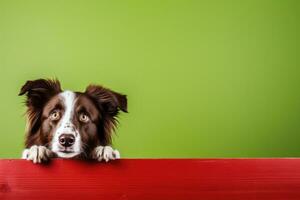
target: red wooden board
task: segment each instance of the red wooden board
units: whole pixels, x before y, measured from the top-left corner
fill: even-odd
[[[188,200],[197,199],[210,200],[214,199],[231,200],[249,200],[247,199],[276,200],[280,199],[285,200],[300,199],[300,159],[124,159],[107,163],[98,163],[70,160],[54,160],[48,165],[37,165],[25,160],[0,160],[0,199],[97,199],[114,200],[118,199],[150,200],[183,199]]]

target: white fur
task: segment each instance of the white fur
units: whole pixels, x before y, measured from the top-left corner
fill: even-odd
[[[111,149],[113,148],[109,146],[99,146],[95,148],[93,154],[93,158],[99,161],[105,160],[107,163],[110,160],[120,159],[120,154],[118,150]]]
[[[43,163],[41,162],[48,160],[51,156],[52,158],[52,153],[49,149],[45,148],[47,147],[34,145],[29,148],[30,149],[25,149],[22,154],[22,159],[30,160],[34,163]]]
[[[54,152],[60,157],[66,158],[70,158],[75,156],[81,153],[81,140],[80,135],[78,131],[72,122],[72,119],[74,115],[74,106],[76,101],[75,97],[75,93],[71,91],[66,91],[59,94],[62,99],[64,104],[65,110],[65,111],[55,132],[54,135],[51,148],[53,152]],[[59,137],[59,136],[64,133],[71,134],[75,137],[75,144],[70,147],[68,147],[68,150],[74,151],[71,153],[66,153],[60,152],[60,145],[58,141]]]

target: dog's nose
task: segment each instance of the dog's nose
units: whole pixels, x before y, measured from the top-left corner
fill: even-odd
[[[75,137],[71,134],[62,134],[59,138],[59,142],[62,146],[67,147],[69,147],[73,145],[75,141]]]

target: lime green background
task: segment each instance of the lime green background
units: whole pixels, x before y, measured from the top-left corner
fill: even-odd
[[[129,103],[129,114],[122,114],[120,119],[121,123],[114,141],[115,146],[120,150],[123,157],[263,157],[300,156],[300,96],[299,92],[300,80],[299,30],[300,20],[300,2],[291,0],[205,1],[170,1],[161,0],[141,1],[88,1],[28,0],[24,1],[0,0],[0,69],[1,74],[0,87],[1,91],[0,116],[0,158],[19,157],[23,147],[25,121],[22,115],[25,109],[22,104],[23,98],[17,96],[19,89],[26,80],[51,77],[58,77],[65,89],[82,90],[90,83],[98,83],[128,95]]]

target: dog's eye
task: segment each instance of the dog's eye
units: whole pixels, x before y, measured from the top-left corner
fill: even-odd
[[[50,119],[53,120],[58,120],[60,117],[60,113],[57,111],[55,111],[50,114]]]
[[[89,121],[89,118],[86,114],[82,113],[79,115],[79,119],[80,121],[85,123]]]

